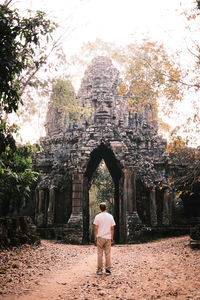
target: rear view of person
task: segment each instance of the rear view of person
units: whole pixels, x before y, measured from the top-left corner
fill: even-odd
[[[115,222],[113,216],[106,211],[106,204],[101,202],[100,207],[101,213],[97,214],[95,218],[93,223],[95,226],[94,234],[95,236],[95,243],[97,246],[97,254],[98,258],[97,263],[97,275],[102,275],[103,267],[103,252],[105,252],[105,263],[106,275],[110,275],[111,273],[111,243],[113,242],[114,230]]]

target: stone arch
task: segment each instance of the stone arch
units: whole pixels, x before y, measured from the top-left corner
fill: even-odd
[[[83,241],[88,243],[89,239],[89,191],[94,173],[98,167],[102,159],[104,160],[107,167],[113,180],[115,189],[114,192],[114,217],[116,222],[115,235],[115,241],[117,242],[122,241],[123,237],[120,233],[124,230],[123,225],[122,219],[123,220],[122,216],[123,212],[122,208],[123,204],[123,198],[120,192],[123,187],[123,177],[122,166],[120,162],[116,159],[115,155],[112,150],[104,144],[102,144],[96,148],[90,153],[90,157],[87,165],[83,180],[84,184],[83,194]],[[85,193],[84,191],[85,188]]]
[[[94,172],[97,168],[103,158],[109,171],[113,179],[114,183],[115,183],[119,180],[122,175],[122,166],[118,160],[116,158],[114,153],[112,149],[109,148],[109,147],[102,143],[101,145],[96,148],[91,152],[89,161],[88,162],[86,170],[85,175],[88,179],[88,182],[90,182],[92,178],[92,176]]]

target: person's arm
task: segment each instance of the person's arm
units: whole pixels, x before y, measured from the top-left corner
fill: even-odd
[[[113,242],[114,234],[114,226],[111,226],[111,242]]]
[[[98,229],[98,225],[95,225],[94,231],[94,235],[95,245],[97,243],[97,239]]]

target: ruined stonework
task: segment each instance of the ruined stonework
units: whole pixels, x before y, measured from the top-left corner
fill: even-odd
[[[21,245],[24,244],[40,244],[40,240],[36,232],[36,227],[33,223],[32,219],[29,217],[21,216],[19,217],[12,217],[0,218],[0,250],[4,248],[16,247]]]
[[[120,83],[119,71],[114,67],[110,59],[103,57],[98,57],[92,61],[83,79],[77,96],[83,105],[91,105],[92,113],[89,119],[82,118],[75,123],[65,126],[59,123],[59,114],[51,103],[47,117],[46,136],[41,142],[44,151],[38,154],[36,161],[36,167],[40,174],[40,179],[35,193],[36,203],[35,217],[37,226],[42,229],[49,228],[48,234],[52,237],[56,237],[71,242],[80,243],[89,241],[89,190],[92,179],[101,160],[104,159],[113,180],[115,188],[114,199],[114,215],[116,223],[115,238],[116,242],[133,242],[138,233],[137,228],[145,229],[171,225],[172,219],[172,212],[171,197],[168,191],[167,173],[168,159],[166,151],[166,141],[159,137],[157,124],[154,120],[151,105],[145,107],[143,112],[130,113],[127,106],[127,96],[121,96],[118,92],[118,87]]]

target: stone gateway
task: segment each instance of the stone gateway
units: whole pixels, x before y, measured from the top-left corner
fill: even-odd
[[[166,151],[166,141],[158,136],[158,127],[154,117],[154,112],[150,103],[144,107],[144,110],[131,115],[127,104],[128,96],[121,96],[118,92],[118,87],[121,82],[119,72],[113,65],[110,59],[103,57],[98,57],[93,60],[82,81],[77,97],[83,106],[90,105],[92,109],[92,113],[88,119],[83,117],[74,123],[59,122],[60,115],[56,108],[50,102],[46,125],[46,137],[40,140],[44,151],[36,155],[36,168],[41,175],[35,193],[35,219],[37,226],[41,233],[48,237],[54,237],[76,243],[89,243],[89,191],[94,173],[103,158],[113,180],[115,189],[114,194],[114,216],[116,223],[115,241],[122,243],[134,241],[141,232],[145,232],[149,229],[172,225],[172,196],[169,192],[168,179],[168,155]]]

